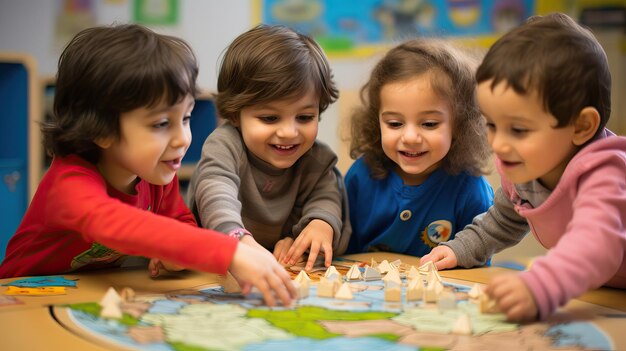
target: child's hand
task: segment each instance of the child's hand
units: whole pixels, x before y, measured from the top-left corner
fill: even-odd
[[[170,272],[179,271],[183,270],[184,268],[174,264],[160,260],[161,259],[152,258],[149,263],[148,269],[152,278],[157,278],[162,270]]]
[[[285,237],[277,242],[275,245],[273,254],[274,256],[278,261],[278,262],[285,263],[285,259],[289,250],[292,246],[294,242],[293,238],[289,237]]]
[[[309,255],[305,267],[306,272],[312,270],[317,257],[320,251],[324,253],[326,267],[330,267],[332,260],[332,251],[333,229],[328,223],[318,219],[314,219],[304,228],[293,244],[282,262],[293,265],[297,262],[305,251],[309,248]]]
[[[495,300],[501,312],[506,314],[508,320],[514,322],[528,322],[536,320],[538,316],[538,310],[533,296],[523,281],[518,274],[513,273],[498,276],[492,279],[486,288],[485,293]]]
[[[422,257],[419,262],[420,266],[432,260],[438,270],[449,268],[453,268],[457,266],[458,262],[456,256],[452,250],[452,249],[446,246],[441,245],[432,249],[430,253]]]
[[[249,245],[239,244],[236,250],[232,261],[229,270],[239,283],[244,294],[249,293],[252,286],[256,287],[261,293],[267,305],[273,307],[276,303],[276,297],[278,297],[284,306],[289,306],[291,302],[296,296],[296,290],[289,275],[286,271],[274,258],[268,251],[264,249],[267,254]]]

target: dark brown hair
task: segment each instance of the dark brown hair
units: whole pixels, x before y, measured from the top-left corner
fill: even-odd
[[[535,90],[542,100],[545,110],[555,116],[558,121],[557,128],[566,126],[574,122],[582,109],[589,106],[596,108],[600,115],[601,121],[595,136],[602,131],[610,116],[610,106],[611,78],[606,54],[599,43],[590,31],[582,27],[569,17],[558,12],[544,16],[535,16],[530,18],[522,25],[510,31],[502,37],[490,48],[476,74],[478,83],[490,80],[492,89],[500,82],[504,82],[520,95]]]
[[[196,83],[198,67],[193,51],[186,42],[178,38],[158,34],[143,26],[132,24],[95,27],[81,31],[68,43],[59,60],[54,101],[54,118],[42,125],[45,146],[48,153],[61,156],[76,154],[95,164],[99,158],[101,149],[93,142],[99,138],[119,136],[119,114],[143,107],[152,107],[162,103],[173,105],[189,94],[195,97],[197,90]]]
[[[216,105],[219,115],[230,122],[238,121],[240,111],[248,106],[289,98],[305,94],[310,88],[318,95],[320,102],[320,113],[338,98],[338,91],[333,81],[330,67],[324,52],[314,40],[287,27],[278,25],[270,26],[261,24],[238,36],[228,47],[222,59],[217,86]]]
[[[392,83],[406,81],[432,72],[431,85],[438,96],[446,100],[452,111],[452,143],[449,151],[442,161],[442,168],[451,175],[465,171],[473,175],[483,174],[490,154],[483,121],[476,102],[474,73],[477,61],[474,56],[466,53],[446,42],[434,39],[415,39],[403,43],[391,49],[375,66],[368,81],[361,90],[362,106],[353,113],[351,121],[351,135],[350,156],[355,159],[362,155],[371,172],[372,177],[380,179],[386,177],[390,169],[394,168],[394,163],[384,153],[381,143],[381,135],[379,118],[380,106],[380,93],[384,85]]]

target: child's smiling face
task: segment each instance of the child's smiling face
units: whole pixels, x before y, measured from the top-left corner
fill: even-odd
[[[149,108],[140,108],[122,113],[120,117],[120,138],[109,137],[95,142],[103,149],[97,166],[106,180],[118,190],[128,193],[133,193],[135,182],[138,177],[156,185],[165,185],[172,181],[191,142],[190,117],[195,101],[191,95],[187,95],[184,99],[172,106],[162,104]]]
[[[285,169],[293,166],[297,160],[312,147],[317,137],[319,121],[319,97],[311,90],[304,96],[245,107],[241,111],[237,125],[240,129],[246,147],[257,157],[277,168]]]
[[[555,129],[558,121],[553,115],[546,111],[536,91],[523,95],[517,93],[503,81],[491,89],[492,80],[488,80],[479,84],[477,90],[478,103],[486,120],[488,131],[488,140],[497,158],[501,161],[503,174],[510,182],[522,184],[536,179],[549,189],[555,188],[568,163],[577,151],[577,147],[573,142],[575,128],[573,124]]]
[[[380,93],[380,103],[379,120],[381,132],[381,142],[384,154],[397,165],[397,170],[406,185],[414,185],[421,184],[432,172],[438,168],[450,149],[452,141],[452,114],[448,103],[435,93],[431,85],[432,73],[426,73],[406,81],[388,83],[383,86]]]

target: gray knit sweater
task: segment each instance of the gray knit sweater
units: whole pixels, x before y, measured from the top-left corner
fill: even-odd
[[[342,178],[335,166],[337,158],[333,151],[326,145],[318,141],[289,169],[278,169],[258,158],[247,151],[239,130],[229,123],[224,123],[211,133],[204,143],[201,158],[191,178],[187,197],[190,208],[201,226],[226,233],[241,226],[252,233],[256,241],[272,252],[277,240],[289,236],[296,238],[306,225],[313,219],[320,219],[328,223],[334,229],[333,255],[339,255],[345,251],[351,231],[350,227],[346,196]]]

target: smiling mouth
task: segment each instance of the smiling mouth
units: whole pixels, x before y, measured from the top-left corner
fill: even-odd
[[[401,151],[400,153],[405,156],[410,157],[419,157],[424,155],[428,152],[425,151],[421,152],[411,152]]]
[[[174,169],[177,169],[181,167],[182,163],[182,157],[167,161],[162,161],[165,163],[169,166]]]
[[[271,145],[275,148],[281,150],[290,150],[298,146],[296,145]]]
[[[505,167],[511,167],[516,166],[522,163],[523,162],[514,162],[510,161],[500,160],[501,164]]]

